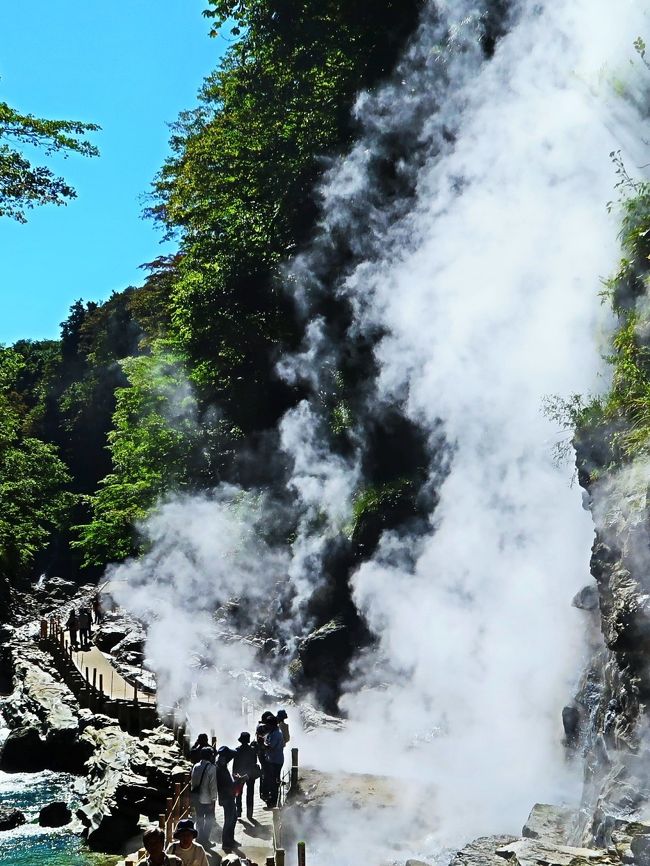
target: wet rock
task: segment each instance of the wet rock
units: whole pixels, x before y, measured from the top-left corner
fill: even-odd
[[[451,861],[449,866],[504,866],[503,859],[496,854],[497,849],[517,839],[517,837],[506,835],[496,835],[498,836],[479,837],[457,852]]]
[[[323,673],[323,667],[328,669],[339,665],[343,662],[347,662],[351,648],[350,643],[349,629],[340,618],[335,618],[308,635],[300,644],[298,653],[306,677],[312,677]]]
[[[169,734],[163,729],[156,729],[151,737],[141,741],[125,732],[112,720],[96,716],[98,724],[86,723],[81,737],[92,747],[92,756],[87,763],[88,776],[85,803],[76,813],[86,828],[88,846],[94,850],[117,854],[125,842],[135,835],[141,814],[153,821],[164,809],[166,797],[171,796],[171,781],[173,768],[180,764],[187,773],[190,767],[183,762],[176,745],[165,745]]]
[[[522,835],[527,838],[538,839],[553,845],[568,845],[571,839],[579,817],[575,810],[547,804],[536,804],[531,811],[522,831]]]
[[[60,827],[69,824],[72,819],[72,813],[65,802],[61,801],[55,801],[42,807],[39,813],[39,825],[45,827]]]
[[[4,743],[0,755],[0,770],[10,773],[19,772],[35,772],[45,768],[46,760],[45,742],[41,739],[38,729],[34,726],[25,725],[11,731]]]
[[[14,691],[2,704],[2,712],[11,730],[0,755],[0,768],[8,772],[31,771],[46,769],[76,773],[84,773],[84,765],[90,754],[88,748],[79,740],[79,708],[76,699],[53,666],[51,657],[32,643],[22,642],[11,646],[14,672]]]
[[[0,831],[6,831],[14,829],[26,822],[26,817],[21,811],[17,809],[0,806]]]

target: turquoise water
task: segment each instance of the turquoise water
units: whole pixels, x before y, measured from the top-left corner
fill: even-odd
[[[112,866],[118,858],[92,854],[84,849],[80,838],[66,829],[41,828],[38,824],[38,814],[41,807],[52,800],[65,800],[73,812],[79,802],[83,781],[67,774],[45,771],[32,774],[8,774],[0,772],[0,805],[18,808],[26,815],[27,823],[11,831],[0,833],[0,864],[8,866],[40,866],[44,864],[51,866]]]

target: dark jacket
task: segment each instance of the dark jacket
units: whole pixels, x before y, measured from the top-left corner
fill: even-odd
[[[234,781],[227,766],[223,764],[217,763],[216,767],[217,783],[218,799],[219,805],[224,805],[224,803],[234,799]]]
[[[249,744],[243,743],[235,750],[236,754],[233,761],[233,774],[241,776],[245,775],[250,779],[255,779],[259,774],[256,750]]]

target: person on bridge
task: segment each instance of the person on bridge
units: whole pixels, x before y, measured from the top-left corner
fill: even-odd
[[[284,760],[284,742],[282,734],[278,726],[278,719],[269,712],[265,721],[268,731],[264,738],[265,761],[268,774],[268,780],[266,785],[267,797],[267,804],[266,809],[271,809],[277,807],[282,767]]]
[[[260,768],[260,775],[259,794],[261,799],[266,803],[268,796],[268,785],[269,775],[266,763],[264,739],[269,730],[265,724],[259,723],[256,729],[256,738],[253,747],[255,749]]]
[[[90,645],[91,629],[91,615],[90,610],[86,607],[80,607],[78,617],[79,634],[80,644],[82,648],[86,648]]]
[[[167,854],[172,854],[179,858],[182,862],[184,866],[209,866],[209,862],[205,850],[202,845],[198,844],[195,840],[198,834],[193,820],[189,818],[185,818],[180,820],[177,824],[174,833],[175,841],[169,844],[167,848]]]
[[[242,732],[238,739],[240,746],[235,750],[236,754],[233,761],[233,774],[241,780],[245,780],[246,794],[246,814],[250,822],[253,818],[255,781],[261,773],[258,766],[256,749],[250,743],[250,733]],[[242,790],[236,796],[237,817],[242,816]]]
[[[207,733],[200,733],[190,750],[190,760],[193,764],[200,760],[200,753],[203,748],[210,747],[208,735]]]
[[[213,762],[214,756],[211,747],[202,747],[200,755],[201,760],[193,765],[190,784],[193,808],[195,812],[199,842],[203,845],[209,845],[211,832],[215,821],[215,805],[218,795],[216,769]]]
[[[278,721],[278,725],[279,729],[282,734],[285,748],[288,743],[289,743],[290,739],[289,724],[288,726],[287,717],[288,719],[287,712],[283,709],[279,709],[276,714],[276,717]]]
[[[79,624],[78,618],[74,609],[70,611],[68,619],[66,623],[66,627],[69,631],[70,637],[70,646],[75,649],[78,647],[78,640],[77,636],[78,632]]]
[[[228,747],[222,746],[217,749],[217,763],[216,768],[217,778],[218,800],[223,809],[222,848],[225,852],[230,852],[239,844],[234,837],[235,828],[237,820],[236,805],[234,787],[234,782],[227,765],[235,757],[236,752]]]
[[[138,861],[138,866],[184,866],[182,861],[178,856],[164,853],[165,836],[164,831],[157,827],[152,827],[145,831],[143,835],[143,844],[148,856]]]

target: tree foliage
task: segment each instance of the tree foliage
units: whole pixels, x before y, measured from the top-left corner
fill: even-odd
[[[44,155],[78,153],[84,156],[96,156],[100,151],[83,136],[100,129],[96,124],[76,121],[42,119],[30,114],[21,114],[4,102],[0,102],[0,216],[7,216],[22,223],[26,222],[26,210],[39,205],[49,204],[62,205],[76,196],[75,190],[61,177],[56,176],[47,166],[33,165],[25,154],[25,149],[41,149]]]

